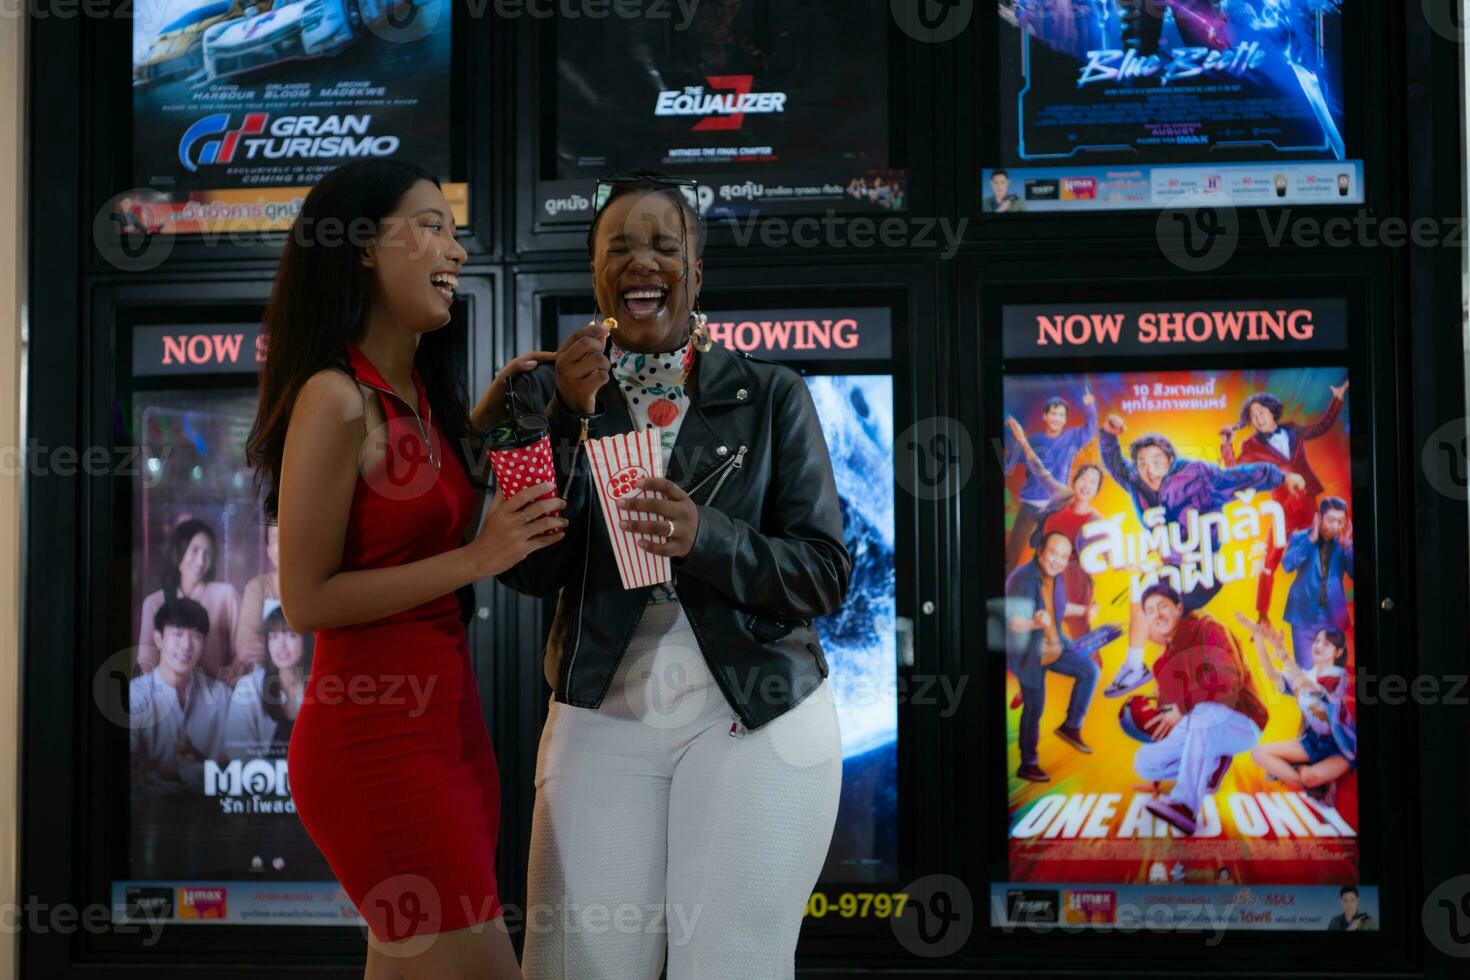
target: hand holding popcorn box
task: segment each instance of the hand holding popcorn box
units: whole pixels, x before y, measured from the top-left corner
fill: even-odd
[[[636,589],[668,581],[673,577],[669,557],[653,554],[638,546],[637,541],[644,540],[663,543],[666,537],[623,530],[618,524],[624,514],[617,506],[617,501],[626,497],[664,499],[662,494],[640,489],[639,480],[665,476],[658,427],[650,426],[642,432],[618,434],[587,441],[585,446],[591,466],[591,474],[624,589]]]

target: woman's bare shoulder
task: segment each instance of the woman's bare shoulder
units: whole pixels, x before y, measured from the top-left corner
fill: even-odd
[[[332,440],[347,439],[355,445],[362,443],[367,428],[375,422],[368,407],[368,395],[349,374],[334,368],[325,368],[313,374],[304,382],[292,408],[290,426],[312,433],[312,442],[324,438]]]
[[[304,383],[297,397],[296,407],[309,407],[318,411],[333,409],[339,409],[338,418],[347,419],[359,417],[363,409],[363,397],[356,380],[342,370],[328,367],[320,370],[310,376]]]

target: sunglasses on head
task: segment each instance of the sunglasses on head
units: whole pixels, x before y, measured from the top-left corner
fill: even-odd
[[[601,176],[597,179],[593,202],[594,212],[600,212],[607,202],[617,185],[639,183],[650,184],[660,188],[686,188],[697,189],[698,181],[692,178],[628,173],[615,173]],[[697,203],[690,201],[695,205],[697,215]]]

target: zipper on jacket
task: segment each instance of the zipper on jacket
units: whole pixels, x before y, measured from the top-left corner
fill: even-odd
[[[730,465],[726,467],[705,501],[706,506],[710,505],[726,480],[734,470],[741,468],[743,464],[743,458],[747,451],[746,445],[740,445]]]
[[[581,588],[579,595],[578,624],[573,649],[568,659],[564,683],[564,692],[570,700],[572,670],[580,645],[584,615],[585,594],[588,566],[590,562],[590,542],[592,535],[589,526],[584,535],[584,563]],[[578,459],[585,450],[584,444],[588,441],[589,420],[582,417],[577,447],[569,471],[566,491],[570,494],[572,481],[575,476]],[[590,510],[586,520],[591,521]]]
[[[748,450],[747,445],[741,444],[734,455],[723,464],[713,470],[686,492],[692,496],[693,492],[718,474],[719,478],[703,505],[708,507],[732,471],[743,467],[743,458]],[[698,631],[694,630],[696,643],[710,673],[729,705],[733,706],[739,703],[732,693],[727,689],[722,675],[710,660]],[[730,737],[743,738],[749,729],[743,720],[738,709],[732,710],[732,722],[729,732]],[[682,595],[675,589],[676,600],[683,606]],[[692,620],[686,607],[684,614]],[[674,579],[677,586],[677,571]]]
[[[747,446],[741,445],[738,449],[736,454],[725,460],[714,468],[695,484],[685,489],[686,494],[691,496],[701,487],[717,476],[727,473],[731,467],[741,465],[736,461],[741,459],[747,450]]]

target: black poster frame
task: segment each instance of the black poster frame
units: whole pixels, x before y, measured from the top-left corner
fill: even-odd
[[[1087,279],[1059,278],[1047,263],[967,263],[959,268],[959,322],[980,325],[966,336],[958,363],[978,385],[960,386],[962,420],[988,419],[974,441],[999,446],[1003,363],[1019,374],[1244,368],[1279,362],[1249,352],[1190,356],[1187,349],[1158,356],[1004,359],[1001,350],[1001,314],[1006,306],[1042,303],[1138,303],[1170,305],[1210,300],[1342,299],[1347,307],[1349,339],[1346,354],[1269,355],[1298,365],[1347,361],[1357,401],[1351,409],[1355,510],[1363,515],[1355,581],[1360,673],[1413,677],[1425,670],[1415,656],[1412,613],[1420,599],[1416,582],[1402,574],[1414,544],[1394,532],[1406,515],[1415,463],[1393,432],[1408,381],[1394,352],[1392,281],[1386,264],[1367,256],[1303,259],[1292,277],[1274,274],[1269,257],[1240,255],[1226,271],[1205,279],[1189,278],[1163,263],[1099,262],[1090,266]],[[1139,952],[1132,932],[991,925],[991,883],[1007,881],[1008,771],[1005,714],[997,700],[1005,689],[1005,663],[982,647],[973,651],[986,697],[967,700],[963,744],[972,748],[963,768],[977,773],[963,808],[976,817],[977,833],[967,838],[962,866],[978,911],[969,954],[992,968],[1018,966],[1044,954],[1059,966],[1104,960],[1194,961],[1212,970],[1228,970],[1230,960],[1249,955],[1251,968],[1284,972],[1305,956],[1322,967],[1347,972],[1392,971],[1413,964],[1417,883],[1408,842],[1422,814],[1413,808],[1411,782],[1396,763],[1397,746],[1411,743],[1418,723],[1412,704],[1358,706],[1366,763],[1359,768],[1362,882],[1380,886],[1380,908],[1400,921],[1380,923],[1381,931],[1349,947],[1325,935],[1297,932],[1224,932],[1217,943],[1201,932],[1148,933],[1147,952]],[[985,636],[988,599],[1003,594],[1003,572],[990,557],[1003,554],[1003,475],[997,454],[987,455],[961,509],[982,546],[965,552],[965,636]],[[1374,804],[1387,798],[1400,802],[1394,809]]]

